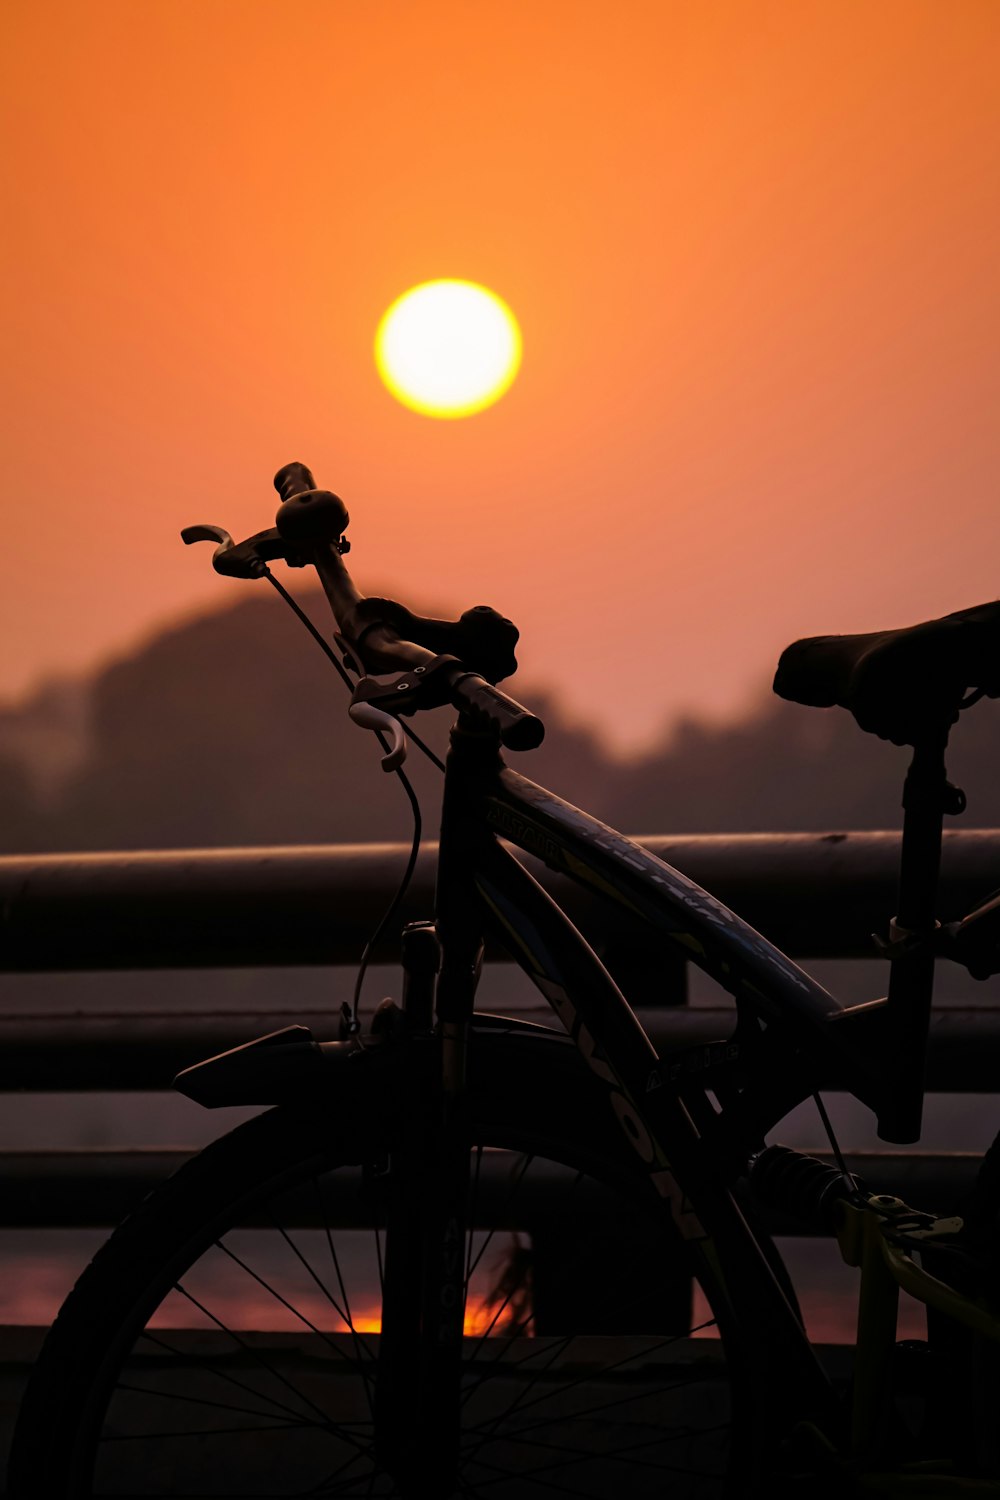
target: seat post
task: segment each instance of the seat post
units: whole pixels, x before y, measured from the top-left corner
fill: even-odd
[[[900,1144],[918,1141],[921,1129],[925,1057],[933,989],[935,957],[933,935],[936,927],[935,908],[941,855],[943,815],[947,808],[949,787],[944,760],[948,729],[942,735],[917,743],[904,785],[903,800],[904,817],[896,916],[891,925],[891,967],[887,1003],[886,1103],[879,1113],[878,1134],[883,1139]]]

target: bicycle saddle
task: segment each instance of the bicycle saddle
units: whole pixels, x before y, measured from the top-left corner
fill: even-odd
[[[905,628],[865,634],[812,637],[795,642],[782,652],[773,685],[776,695],[807,706],[841,706],[849,709],[862,729],[901,746],[939,737],[955,722],[969,688],[978,696],[1000,697],[1000,601],[996,601],[956,612],[944,617]]]

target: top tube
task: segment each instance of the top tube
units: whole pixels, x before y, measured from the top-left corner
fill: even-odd
[[[799,1020],[822,1030],[845,1010],[836,998],[759,933],[693,881],[628,838],[506,767],[486,794],[485,820],[503,837],[575,881],[633,911],[679,947],[682,956],[696,964],[736,998],[748,1000],[763,1019]]]

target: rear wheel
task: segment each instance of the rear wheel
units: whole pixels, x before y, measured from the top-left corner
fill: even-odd
[[[407,1496],[414,1491],[405,1473],[387,1471],[378,1460],[374,1418],[389,1173],[395,1113],[392,1077],[373,1072],[357,1085],[341,1074],[322,1118],[280,1109],[252,1120],[196,1157],[115,1232],[74,1289],[46,1343],[22,1408],[11,1457],[10,1486],[14,1496],[219,1495]],[[581,1112],[577,1074],[566,1092],[532,1086],[544,1057],[566,1063],[562,1044],[503,1037],[484,1049],[496,1065],[481,1066],[471,1094],[473,1142],[456,1496],[535,1500],[550,1496],[709,1497],[726,1493],[726,1476],[739,1461],[742,1408],[735,1405],[733,1342],[712,1311],[717,1291],[704,1271],[692,1297],[688,1253],[604,1118]]]

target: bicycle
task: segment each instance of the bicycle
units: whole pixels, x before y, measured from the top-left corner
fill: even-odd
[[[384,767],[405,779],[406,716],[447,703],[459,709],[445,770],[435,913],[402,933],[402,999],[380,1003],[365,1031],[357,1007],[365,960],[333,1041],[293,1026],[185,1070],[175,1085],[202,1105],[274,1105],[198,1155],[114,1231],[58,1314],[25,1395],[8,1469],[12,1495],[173,1494],[475,1496],[689,1496],[872,1493],[1000,1494],[999,1465],[967,1412],[993,1390],[988,1356],[967,1377],[968,1353],[1000,1335],[992,1309],[991,1227],[1000,1205],[996,1148],[987,1158],[969,1229],[868,1192],[847,1173],[764,1140],[831,1070],[877,1115],[883,1139],[913,1141],[920,1135],[923,1060],[935,958],[945,953],[981,976],[1000,970],[1000,897],[944,928],[933,917],[943,815],[963,805],[945,776],[944,747],[957,714],[985,692],[1000,696],[996,650],[1000,603],[897,632],[799,642],[782,656],[776,690],[800,702],[843,703],[865,728],[915,748],[907,778],[899,911],[883,948],[892,968],[887,999],[846,1007],[734,914],[644,849],[506,767],[499,752],[537,746],[542,723],[495,685],[515,671],[516,627],[482,606],[451,623],[418,618],[397,602],[361,597],[345,569],[347,508],[299,463],[279,470],[277,526],[237,544],[221,527],[188,527],[184,541],[213,540],[216,571],[276,583],[268,562],[315,566],[337,622],[342,660],[305,620],[352,690],[351,716],[380,737]],[[660,1057],[586,941],[506,845],[513,845],[639,916],[734,995],[736,1026],[716,1044]],[[793,1289],[759,1217],[762,1203],[822,1219],[862,1274],[859,1357],[852,1391],[832,1379],[806,1338]],[[485,936],[502,941],[551,1006],[563,1031],[474,1012]],[[912,1374],[900,1402],[893,1399],[895,1301],[900,1283],[930,1305],[930,1371],[915,1418]],[[596,1296],[582,1308],[559,1295],[568,1270],[534,1255],[532,1225],[558,1201]],[[951,1428],[935,1419],[951,1389]]]

